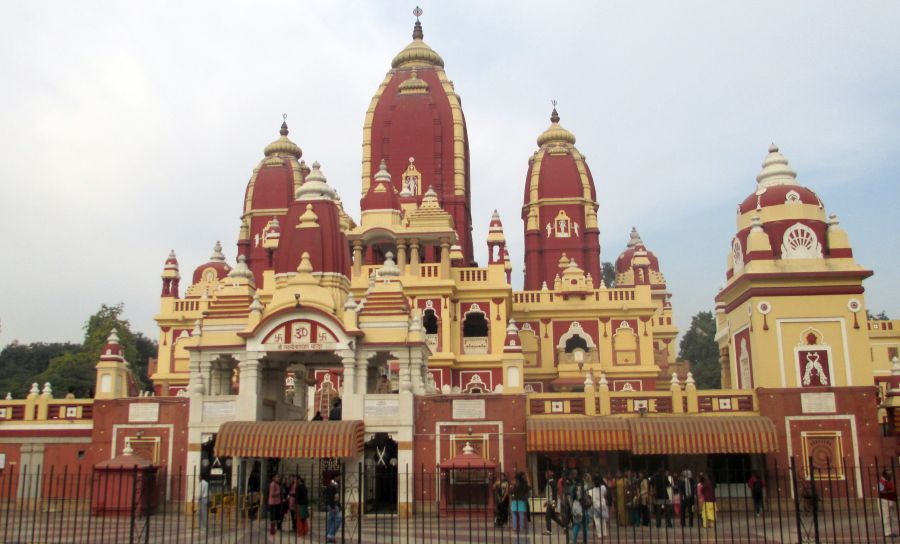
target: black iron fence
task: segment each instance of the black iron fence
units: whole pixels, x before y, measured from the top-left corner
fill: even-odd
[[[647,494],[622,475],[612,475],[607,483],[606,508],[594,503],[576,508],[566,492],[547,501],[545,475],[529,474],[529,490],[514,506],[501,501],[496,492],[497,471],[476,467],[437,472],[370,462],[358,465],[341,464],[338,471],[322,472],[319,467],[284,474],[286,500],[276,501],[269,495],[270,483],[235,473],[235,486],[222,487],[214,478],[206,493],[198,475],[133,468],[115,471],[43,471],[26,467],[0,475],[0,542],[80,542],[239,543],[338,542],[508,543],[645,542],[889,542],[900,530],[900,514],[895,501],[879,499],[880,478],[886,466],[878,461],[851,465],[796,459],[788,466],[771,465],[757,473],[763,482],[761,501],[756,501],[743,470],[712,470],[708,475],[715,484],[715,506],[703,506],[684,497],[658,499],[653,485],[646,485]],[[898,484],[892,460],[887,465],[891,485]]]

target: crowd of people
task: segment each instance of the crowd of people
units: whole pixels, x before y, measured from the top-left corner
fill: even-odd
[[[290,519],[290,530],[295,532],[299,536],[305,536],[309,531],[309,493],[304,478],[295,475],[284,478],[278,474],[272,476],[268,489],[267,501],[269,521],[269,533],[273,535],[284,530],[284,523],[286,519]]]
[[[541,498],[543,507],[543,532],[552,535],[554,524],[566,531],[567,541],[578,542],[579,536],[586,543],[591,533],[600,540],[608,536],[610,519],[622,527],[647,527],[654,523],[656,528],[675,528],[676,519],[681,527],[694,527],[695,521],[701,528],[714,528],[716,521],[716,485],[711,476],[702,472],[695,476],[691,470],[685,469],[679,472],[661,470],[651,473],[640,471],[630,471],[602,474],[573,469],[558,476],[551,470],[546,471],[543,489],[533,490],[525,474],[519,471],[511,483],[505,473],[501,473],[493,486],[494,522],[497,527],[509,526],[514,533],[523,532],[531,518],[529,497]],[[752,471],[747,483],[757,517],[762,515],[765,482],[757,472]]]

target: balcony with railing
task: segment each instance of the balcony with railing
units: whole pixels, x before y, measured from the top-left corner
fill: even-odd
[[[477,336],[473,337],[463,337],[463,354],[470,355],[474,355],[487,354],[489,351],[489,336]]]

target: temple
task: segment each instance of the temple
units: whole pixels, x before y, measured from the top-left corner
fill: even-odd
[[[847,234],[814,191],[801,184],[778,146],[768,148],[750,195],[740,201],[722,289],[714,296],[723,388],[699,391],[686,361],[678,361],[672,297],[662,264],[638,231],[608,233],[605,246],[615,257],[615,286],[603,281],[596,184],[587,162],[554,103],[547,128],[535,127],[536,147],[522,150],[524,255],[510,253],[500,215],[472,218],[471,199],[479,178],[470,171],[468,134],[460,96],[417,18],[410,43],[396,54],[365,112],[361,152],[360,218],[350,217],[326,176],[328,164],[307,163],[285,120],[262,151],[242,196],[234,189],[234,212],[240,211],[237,246],[226,250],[217,241],[208,261],[183,271],[174,251],[162,260],[158,357],[151,366],[152,394],[138,394],[114,330],[97,365],[95,399],[55,399],[51,384],[33,387],[26,398],[0,401],[2,470],[23,470],[25,466],[91,467],[126,450],[165,470],[218,475],[240,490],[250,474],[265,478],[269,459],[279,459],[283,471],[378,467],[380,476],[367,507],[404,513],[415,507],[409,485],[397,485],[405,466],[433,474],[475,464],[487,470],[524,469],[539,483],[545,468],[591,466],[606,470],[720,462],[727,457],[752,468],[798,456],[810,464],[894,455],[900,388],[900,321],[868,321],[863,283],[873,272],[856,262]],[[486,240],[472,240],[473,219],[489,226]],[[487,262],[475,263],[475,243],[486,244]],[[858,474],[835,474],[854,483],[851,493],[862,493]],[[524,275],[524,291],[512,289],[512,277]]]

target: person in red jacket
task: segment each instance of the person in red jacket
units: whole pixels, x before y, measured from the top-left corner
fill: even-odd
[[[892,473],[886,468],[879,479],[878,490],[880,502],[883,527],[885,537],[896,537],[897,535],[893,533],[891,520],[892,516],[892,511],[897,500],[897,494]]]

